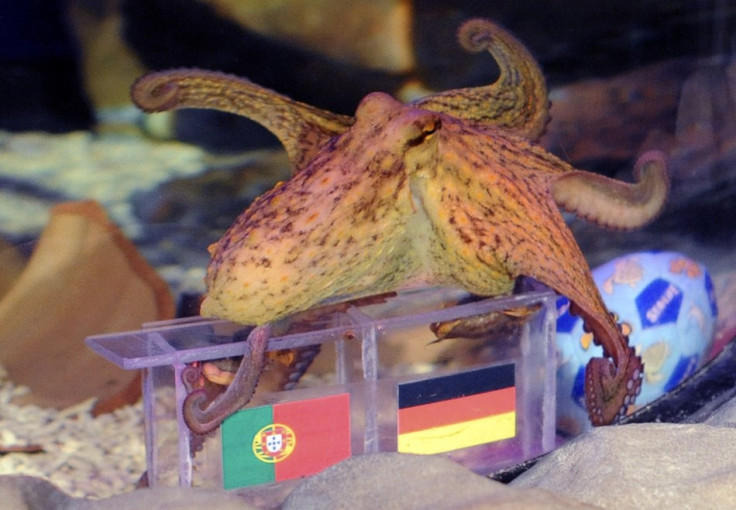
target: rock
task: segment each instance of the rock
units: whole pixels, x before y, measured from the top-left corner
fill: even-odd
[[[141,323],[174,318],[175,306],[166,284],[136,250],[119,228],[110,221],[102,207],[94,201],[60,203],[52,209],[50,221],[44,230],[28,263],[13,285],[0,301],[0,360],[14,382],[30,387],[32,393],[21,397],[17,402],[61,408],[73,405],[93,397],[108,398],[127,388],[137,376],[135,372],[124,370],[91,353],[83,341],[87,336],[140,327]],[[140,385],[134,384],[139,393]]]
[[[624,167],[628,170],[643,142],[653,128],[665,129],[674,123],[677,114],[678,100],[682,84],[696,65],[691,59],[674,59],[631,70],[612,77],[583,80],[551,89],[550,94],[550,123],[542,139],[542,144],[564,159],[580,167],[595,169],[607,174],[614,174]],[[667,149],[662,144],[651,140],[650,148]],[[586,108],[578,108],[581,103],[586,104]]]
[[[684,510],[693,509],[733,508],[736,503],[736,429],[716,427],[702,424],[685,425],[663,424],[637,424],[632,425],[598,428],[571,442],[542,459],[537,465],[511,483],[514,488],[542,489],[589,504],[615,509],[658,509],[670,507]]]
[[[675,136],[676,143],[671,158],[675,161],[669,173],[674,181],[698,181],[716,179],[728,169],[727,165],[716,165],[718,159],[733,159],[733,140],[736,135],[736,97],[732,97],[732,91],[736,85],[736,65],[731,64],[726,57],[699,63],[692,73],[684,82],[681,89],[676,121]]]
[[[419,508],[460,509],[583,509],[588,508],[657,509],[669,506],[686,510],[732,508],[736,502],[736,429],[709,425],[639,424],[594,429],[544,458],[535,467],[507,486],[476,474],[444,457],[412,455],[384,452],[353,457],[299,483],[283,503],[283,510],[336,509],[360,510],[376,508],[401,510]],[[0,499],[7,510],[124,510],[142,508],[198,509],[207,506],[220,509],[256,509],[234,492],[201,489],[171,488],[144,489],[99,500],[73,498],[43,479],[26,476],[0,476]],[[736,416],[736,401],[731,401],[712,416],[708,423],[733,424]]]
[[[112,497],[106,500],[77,500],[74,504],[70,505],[69,510],[135,510],[152,508],[178,510],[201,510],[205,508],[211,508],[219,510],[250,510],[256,508],[247,504],[239,497],[235,493],[215,490],[180,488],[157,488],[155,489],[142,489],[129,493]]]
[[[736,399],[732,399],[713,412],[704,422],[705,424],[715,426],[736,428]]]
[[[445,457],[413,455],[394,453],[378,453],[353,457],[338,464],[304,481],[288,496],[283,505],[283,510],[338,509],[358,510],[380,508],[386,510],[398,510],[420,508],[467,509],[501,508],[514,509],[556,509],[594,508],[550,493],[544,490],[517,490],[475,474]]]
[[[235,494],[218,491],[199,489],[165,488],[157,489],[144,489],[100,500],[93,500],[71,497],[46,480],[28,476],[0,476],[0,498],[3,502],[3,510],[136,510],[144,508],[163,508],[181,510],[199,510],[203,508],[216,508],[220,510],[247,510],[253,507],[246,504]]]
[[[162,69],[175,67],[198,67],[232,73],[246,77],[254,82],[301,101],[336,112],[352,113],[359,100],[369,92],[377,90],[396,90],[406,78],[405,72],[397,74],[357,66],[309,51],[302,45],[265,37],[242,27],[236,20],[228,18],[227,10],[214,8],[209,2],[182,2],[175,0],[126,0],[122,5],[124,38],[140,59],[151,69]]]
[[[0,300],[8,292],[21,273],[26,263],[26,258],[20,250],[11,244],[0,239]]]
[[[51,483],[41,478],[13,475],[9,476],[0,476],[0,492],[4,510],[18,510],[53,509],[66,507],[72,498]]]

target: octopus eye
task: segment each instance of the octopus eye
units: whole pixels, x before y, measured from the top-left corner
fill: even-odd
[[[412,127],[416,130],[417,134],[408,139],[407,144],[408,147],[415,147],[420,145],[426,141],[431,135],[438,131],[441,126],[441,121],[438,119],[432,119],[432,120],[422,125],[416,125]]]

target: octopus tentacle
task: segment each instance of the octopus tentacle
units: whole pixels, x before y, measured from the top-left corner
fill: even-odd
[[[216,429],[224,419],[244,406],[249,402],[253,395],[265,363],[265,353],[271,333],[270,325],[257,326],[248,336],[247,349],[248,349],[238,369],[232,382],[225,391],[216,397],[212,402],[208,403],[208,394],[206,390],[202,389],[195,390],[186,397],[183,404],[183,416],[185,422],[193,433],[204,435]]]
[[[444,113],[465,120],[478,127],[496,126],[506,128],[530,140],[537,140],[543,132],[549,119],[549,104],[544,77],[537,63],[525,47],[508,32],[489,20],[483,19],[472,19],[463,24],[458,31],[459,42],[467,51],[476,52],[487,49],[497,62],[500,72],[498,80],[489,86],[456,89],[430,95],[413,103],[418,108]]]
[[[185,389],[188,394],[199,389],[198,383],[200,382],[202,375],[202,370],[200,366],[195,366],[189,365],[184,368],[181,374],[181,379]]]
[[[131,87],[131,96],[137,106],[148,113],[184,108],[199,108],[219,110],[244,116],[262,125],[274,134],[284,146],[296,173],[302,169],[329,139],[346,131],[353,123],[352,117],[332,113],[294,100],[253,83],[246,79],[223,73],[194,69],[180,69],[150,73],[136,80]]]
[[[522,274],[530,275],[548,285],[561,294],[567,296],[571,302],[570,312],[582,318],[587,329],[593,333],[594,342],[603,347],[603,358],[594,358],[589,361],[585,372],[586,405],[591,423],[595,426],[610,424],[625,414],[640,392],[643,373],[643,365],[641,360],[629,345],[628,337],[624,335],[611,314],[607,310],[580,253],[578,257],[569,258],[570,264],[564,273],[553,273],[527,268]],[[530,265],[547,258],[543,255],[535,261],[530,261]]]
[[[571,310],[581,316],[598,344],[603,346],[605,359],[591,361],[586,376],[586,395],[592,424],[599,425],[609,423],[626,410],[637,394],[641,383],[642,365],[606,308],[592,278],[587,262],[548,191],[549,185],[561,172],[568,171],[568,166],[552,158],[530,158],[519,161],[489,161],[487,156],[497,153],[493,144],[484,149],[485,158],[469,152],[463,155],[462,165],[447,157],[437,166],[435,180],[414,182],[414,188],[439,240],[433,244],[433,258],[444,262],[442,269],[469,291],[479,295],[494,295],[512,287],[514,278],[529,276],[568,297],[572,303]],[[452,143],[460,143],[461,137],[441,140],[448,151]],[[472,262],[474,271],[466,271]],[[467,178],[472,171],[474,178]]]
[[[551,272],[551,267],[539,269],[527,267],[522,274],[530,275],[568,297],[571,303],[570,311],[583,319],[586,329],[593,333],[594,342],[603,347],[603,358],[593,358],[587,363],[585,377],[585,390],[586,405],[591,423],[595,426],[610,424],[625,414],[640,392],[643,374],[643,365],[641,360],[629,345],[629,340],[616,323],[612,315],[608,312],[582,255],[576,245],[569,245],[564,259],[569,262],[564,271]],[[544,266],[547,256],[542,254],[536,261],[530,261],[529,265],[537,263]],[[564,233],[572,236],[566,228]]]
[[[639,158],[634,169],[635,183],[627,183],[584,171],[573,171],[561,175],[552,183],[552,195],[558,206],[587,220],[608,228],[621,229],[630,229],[642,226],[654,219],[664,206],[668,193],[669,185],[664,154],[659,151],[648,151]]]
[[[602,324],[586,310],[573,302],[570,309],[571,313],[582,317],[586,326],[593,334],[594,342],[603,347],[603,358],[592,358],[587,364],[585,374],[585,401],[591,423],[595,426],[610,424],[624,416],[641,391],[644,369],[641,359],[628,344],[628,339],[614,323],[615,335],[611,330],[613,320],[610,316],[606,324]]]
[[[568,268],[569,275],[558,278],[547,275],[536,277],[541,281],[548,284],[557,291],[570,299],[571,303],[570,312],[583,318],[587,330],[593,333],[594,342],[603,347],[603,358],[593,358],[587,363],[585,375],[585,393],[586,405],[591,423],[596,426],[613,423],[625,414],[640,392],[643,374],[643,365],[641,359],[629,345],[629,340],[616,323],[612,315],[608,313],[592,279],[583,269]]]

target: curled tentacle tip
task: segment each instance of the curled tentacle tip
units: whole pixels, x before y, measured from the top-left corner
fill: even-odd
[[[169,80],[166,74],[160,73],[150,73],[139,78],[131,85],[131,97],[134,103],[142,110],[146,112],[160,112],[169,110],[175,108],[179,101],[179,89],[176,83]]]
[[[652,174],[654,179],[664,187],[664,194],[669,190],[669,176],[667,166],[667,159],[665,154],[659,150],[649,150],[639,156],[635,164],[634,173],[637,179],[647,174]]]
[[[184,422],[193,433],[200,435],[206,435],[217,428],[227,415],[216,417],[208,417],[206,412],[210,409],[205,408],[208,398],[205,390],[200,389],[192,392],[185,399],[182,406]]]
[[[659,167],[666,168],[666,156],[661,150],[653,149],[645,152],[640,155],[638,159],[638,165],[645,165],[651,163],[656,163]]]
[[[188,366],[182,371],[181,378],[183,383],[188,392],[191,392],[198,388],[201,381],[201,370],[197,367],[192,366]]]
[[[590,360],[586,368],[586,404],[591,422],[594,426],[608,425],[617,421],[627,414],[629,409],[634,403],[641,390],[643,375],[643,366],[640,358],[636,356],[633,349],[629,348],[627,359],[622,360],[618,367],[609,359],[594,358]]]
[[[488,20],[480,18],[475,18],[465,22],[459,27],[457,36],[459,44],[468,52],[479,52],[488,48],[491,43],[493,35],[492,35],[495,25]]]

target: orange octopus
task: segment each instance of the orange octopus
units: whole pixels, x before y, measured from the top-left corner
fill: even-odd
[[[206,277],[207,291],[201,314],[257,326],[249,336],[249,351],[227,390],[213,399],[202,392],[192,392],[184,403],[184,416],[192,431],[203,434],[215,429],[225,417],[245,405],[254,393],[273,323],[336,296],[376,294],[429,284],[459,286],[481,297],[510,293],[518,276],[532,277],[570,299],[572,311],[582,317],[595,342],[603,346],[604,357],[590,360],[585,375],[586,404],[593,425],[609,424],[624,414],[640,390],[643,366],[602,301],[587,264],[561,214],[560,207],[607,228],[632,229],[651,221],[662,208],[669,188],[664,159],[656,150],[643,154],[635,165],[635,183],[626,183],[575,169],[536,144],[548,121],[548,101],[545,80],[535,60],[518,40],[491,21],[476,19],[463,24],[457,37],[468,51],[488,50],[500,66],[500,78],[491,85],[436,93],[405,105],[382,93],[371,93],[360,102],[354,117],[338,115],[293,100],[241,78],[214,72],[186,69],[153,73],[136,80],[131,96],[142,110],[159,111],[180,108],[212,108],[247,116],[271,130],[285,146],[295,174],[258,198],[210,250],[212,257]]]

